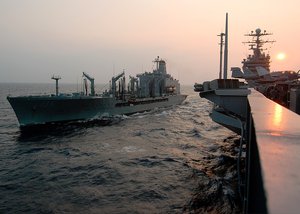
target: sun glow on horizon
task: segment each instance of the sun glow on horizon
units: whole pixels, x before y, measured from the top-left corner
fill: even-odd
[[[285,53],[281,53],[283,52],[279,53],[278,53],[276,57],[279,61],[280,59],[280,61],[285,59],[286,57]]]

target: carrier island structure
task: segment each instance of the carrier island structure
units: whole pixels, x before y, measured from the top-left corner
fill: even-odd
[[[224,68],[220,66],[219,78],[211,81],[206,81],[201,84],[195,83],[195,91],[199,92],[200,97],[207,99],[212,102],[213,106],[210,116],[212,120],[240,135],[240,142],[238,143],[237,160],[237,169],[238,191],[241,201],[242,213],[299,213],[300,207],[300,187],[299,183],[300,179],[300,172],[299,168],[300,162],[300,116],[298,111],[300,101],[299,72],[279,72],[273,73],[269,71],[268,63],[270,58],[261,52],[261,41],[259,37],[266,33],[258,29],[249,35],[256,37],[259,44],[255,47],[253,45],[254,54],[243,61],[243,72],[235,66],[232,70],[233,79],[227,78],[227,67],[228,49],[224,48]],[[283,105],[279,102],[267,96],[265,93],[269,88],[273,89],[283,84],[292,90],[288,96],[296,100],[290,101],[289,106]],[[226,13],[226,31],[222,35],[226,37],[225,48],[228,44],[228,17]],[[244,78],[247,82],[240,82],[237,78]],[[278,98],[281,94],[275,94]],[[260,64],[256,63],[263,59]]]
[[[136,77],[129,76],[129,82],[126,84],[124,71],[111,78],[109,89],[100,94],[95,94],[95,87],[94,78],[83,71],[85,92],[68,94],[59,93],[58,86],[59,76],[52,77],[56,82],[56,94],[33,96],[8,96],[7,99],[11,105],[17,117],[21,128],[45,124],[70,121],[87,120],[101,119],[117,115],[127,115],[139,112],[149,111],[155,108],[165,107],[180,104],[185,100],[187,96],[180,93],[180,82],[167,73],[165,60],[158,57],[154,60],[155,68],[152,72],[147,72],[136,75]]]

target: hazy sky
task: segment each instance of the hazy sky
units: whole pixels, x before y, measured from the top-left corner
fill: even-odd
[[[157,55],[165,59],[167,63],[167,71],[180,80],[181,84],[191,84],[213,79],[218,76],[219,62],[219,32],[224,31],[225,13],[229,12],[229,68],[233,66],[241,66],[242,59],[246,57],[249,52],[247,46],[241,43],[247,40],[243,35],[259,27],[272,33],[271,39],[277,40],[269,50],[272,60],[271,70],[300,70],[299,52],[300,24],[300,0],[287,0],[283,1],[265,0],[240,1],[236,0],[211,0],[207,1],[197,0],[47,0],[0,0],[0,82],[51,82],[52,73],[62,76],[61,82],[76,83],[84,70],[95,78],[96,83],[107,83],[112,75],[121,72],[124,68],[127,75],[134,75],[153,68],[153,60]],[[276,58],[277,53],[286,53],[286,57],[283,61]]]

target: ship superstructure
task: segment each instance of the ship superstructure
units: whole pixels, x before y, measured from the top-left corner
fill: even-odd
[[[291,71],[270,71],[270,55],[264,53],[264,48],[263,46],[267,43],[274,43],[274,40],[263,40],[262,37],[267,36],[272,34],[265,31],[262,32],[260,28],[245,35],[246,36],[252,37],[252,40],[243,43],[249,44],[250,49],[248,49],[253,51],[252,55],[251,53],[248,57],[242,61],[242,70],[238,67],[231,67],[232,77],[237,78],[245,79],[249,86],[256,89],[267,97],[276,102],[300,114],[300,106],[299,102],[300,98],[300,84],[299,79],[300,77],[299,72]]]
[[[265,29],[263,33],[260,28],[258,28],[254,31],[250,31],[252,32],[244,35],[247,36],[252,37],[251,41],[243,42],[245,44],[249,44],[249,50],[250,50],[254,51],[252,55],[248,55],[248,57],[242,61],[243,66],[243,70],[249,69],[251,72],[255,73],[257,72],[256,67],[260,66],[267,70],[268,71],[270,71],[270,55],[263,52],[263,45],[267,43],[273,43],[276,41],[272,40],[263,40],[262,37],[265,36],[272,35],[271,33],[267,33]]]
[[[180,95],[180,86],[179,81],[173,78],[166,70],[166,62],[158,57],[154,61],[157,67],[151,72],[147,72],[140,74],[135,77],[129,76],[129,82],[126,84],[124,71],[111,78],[109,89],[101,94],[96,94],[95,89],[94,78],[83,72],[84,82],[84,92],[69,94],[60,94],[58,91],[58,77],[53,78],[56,82],[56,94],[39,96],[24,96],[12,97],[8,96],[7,98],[15,112],[21,127],[35,125],[57,122],[80,120],[100,119],[104,117],[108,117],[116,115],[126,115],[138,112],[148,111],[157,107],[165,107],[182,103],[188,95]]]

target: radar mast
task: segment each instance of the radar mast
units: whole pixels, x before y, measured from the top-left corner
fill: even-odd
[[[261,39],[261,37],[270,35],[274,35],[265,31],[267,30],[262,31],[259,27],[255,31],[251,31],[249,34],[245,34],[245,36],[253,37],[252,38],[252,40],[246,42],[242,42],[245,44],[249,44],[249,50],[253,50],[253,55],[249,55],[247,58],[242,61],[243,65],[243,69],[248,69],[255,73],[256,73],[256,66],[260,66],[264,68],[269,71],[270,71],[270,58],[269,54],[265,54],[263,51],[263,45],[267,43],[271,43],[271,44],[275,42],[274,40],[265,40]]]

